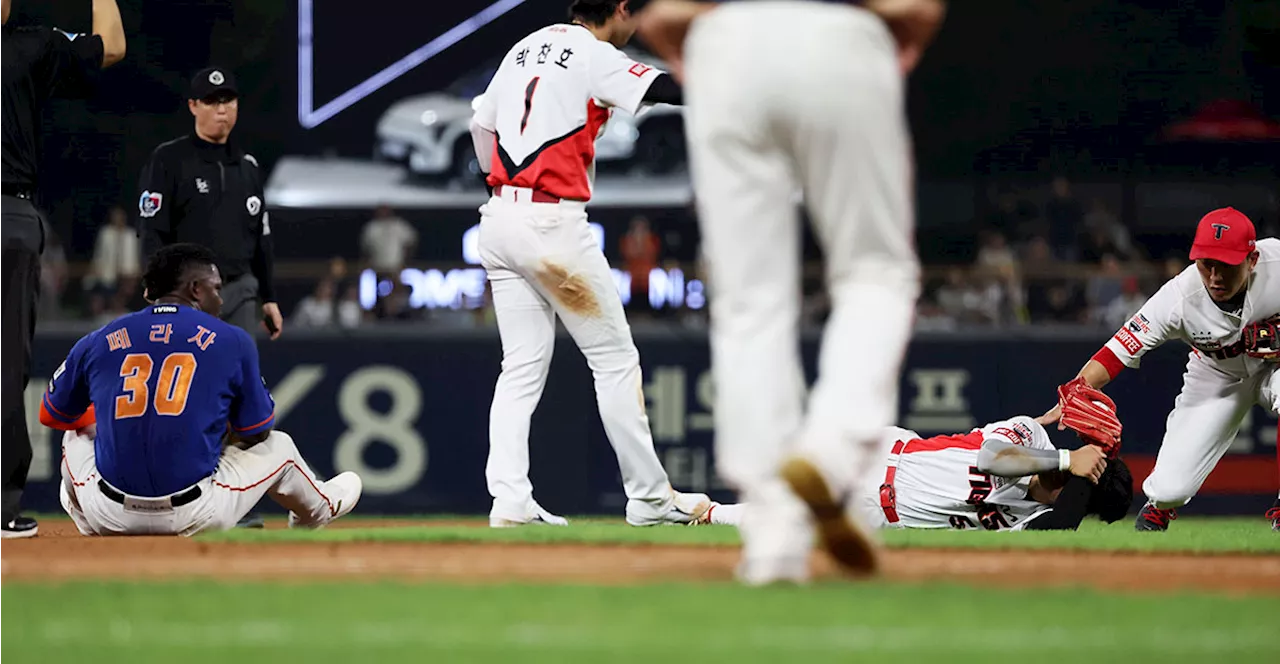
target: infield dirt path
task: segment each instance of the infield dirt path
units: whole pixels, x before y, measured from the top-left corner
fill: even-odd
[[[168,537],[84,538],[67,522],[43,524],[40,538],[8,541],[0,549],[4,580],[50,581],[80,579],[151,579],[208,578],[229,580],[346,578],[444,580],[468,582],[563,581],[623,584],[668,581],[725,581],[731,579],[738,553],[736,548],[658,546],[380,543],[308,543],[252,544],[218,543]],[[1238,594],[1280,595],[1280,557],[1231,555],[1198,556],[1084,552],[895,549],[888,551],[885,576],[892,581],[942,580],[1016,587],[1085,586],[1117,590],[1164,590],[1191,589]],[[840,578],[824,555],[814,557],[818,579]],[[351,521],[347,527],[397,527],[397,521]]]

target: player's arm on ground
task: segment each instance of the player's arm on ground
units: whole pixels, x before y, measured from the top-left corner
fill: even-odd
[[[176,192],[176,174],[168,162],[168,155],[164,145],[156,148],[140,173],[138,188],[138,214],[137,225],[142,247],[142,258],[144,262],[160,248],[174,242],[177,236],[171,212]],[[150,300],[164,294],[151,294]]]
[[[1025,530],[1076,530],[1087,514],[1089,501],[1094,485],[1088,479],[1078,476],[1070,476],[1066,481],[1053,504],[1053,509],[1026,524]]]
[[[53,429],[68,431],[79,431],[95,424],[95,414],[90,395],[84,358],[92,344],[100,337],[94,332],[80,339],[54,374],[41,400],[39,419],[42,424]]]
[[[1096,447],[1087,445],[1075,451],[1054,449],[1047,433],[1039,423],[1026,416],[1018,416],[1007,421],[996,423],[985,436],[977,458],[977,466],[981,471],[997,476],[1010,478],[1027,476],[1052,471],[1064,471],[1096,482],[1106,466],[1103,451]]]
[[[247,446],[259,443],[268,437],[274,425],[274,401],[261,375],[257,349],[252,337],[242,330],[233,327],[233,336],[240,347],[237,359],[240,368],[238,380],[232,387],[233,396],[229,416],[232,442]]]

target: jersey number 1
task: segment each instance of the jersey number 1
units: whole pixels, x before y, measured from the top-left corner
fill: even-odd
[[[161,366],[154,403],[155,412],[160,415],[169,416],[181,415],[185,410],[192,381],[197,365],[194,355],[190,353],[174,353],[167,356]],[[153,360],[148,354],[134,353],[124,356],[119,375],[124,379],[123,388],[126,393],[116,397],[115,406],[115,419],[137,418],[145,414],[149,400],[148,381],[153,370]]]
[[[522,135],[526,127],[532,108],[532,99],[540,78],[541,77],[535,76],[528,83],[525,91],[524,104],[524,112],[521,119],[520,128],[520,132]]]

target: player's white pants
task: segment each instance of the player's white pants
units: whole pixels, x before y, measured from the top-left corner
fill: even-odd
[[[326,524],[338,508],[324,482],[320,481],[303,460],[290,436],[274,430],[266,440],[248,449],[230,448],[225,450],[213,475],[197,483],[201,491],[199,498],[185,505],[172,507],[167,499],[125,497],[128,506],[109,499],[100,489],[93,440],[71,431],[64,434],[60,492],[61,504],[83,535],[192,535],[203,532],[230,529],[266,495],[298,516],[300,524]]]
[[[744,492],[749,501],[777,499],[777,470],[784,454],[799,447],[821,459],[828,478],[850,488],[876,458],[877,434],[896,419],[899,370],[910,333],[920,271],[914,252],[908,129],[904,115],[902,75],[898,71],[893,40],[882,23],[867,12],[846,6],[808,2],[753,2],[726,4],[696,21],[686,42],[686,120],[711,303],[717,463],[720,475]],[[805,385],[799,353],[801,230],[795,195],[801,192],[826,261],[827,287],[832,306],[820,353],[818,375],[805,412]]]
[[[1165,433],[1153,471],[1143,484],[1143,493],[1158,507],[1164,509],[1180,507],[1190,501],[1234,440],[1245,416],[1255,403],[1274,413],[1280,413],[1280,372],[1274,364],[1247,378],[1239,378],[1220,371],[1210,362],[1193,353],[1189,359],[1182,389],[1167,420]]]
[[[554,349],[557,315],[584,355],[593,374],[598,408],[607,436],[617,455],[630,515],[655,518],[668,511],[673,497],[668,478],[655,452],[645,407],[639,358],[610,268],[589,226],[584,204],[574,202],[548,203],[514,202],[530,200],[530,190],[503,186],[502,197],[494,197],[482,207],[478,253],[490,279],[503,352],[502,369],[496,385],[490,415],[490,449],[486,470],[487,485],[494,500],[491,516],[515,520],[526,520],[532,501],[528,443],[530,419],[542,395]]]

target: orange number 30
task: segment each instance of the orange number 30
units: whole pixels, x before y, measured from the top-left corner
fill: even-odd
[[[154,403],[156,414],[167,416],[181,415],[185,410],[193,377],[197,367],[194,355],[190,353],[173,353],[166,357],[161,367]],[[125,394],[117,396],[115,404],[115,419],[137,418],[145,414],[149,397],[148,381],[153,369],[153,359],[145,354],[134,353],[125,356],[120,369]]]

